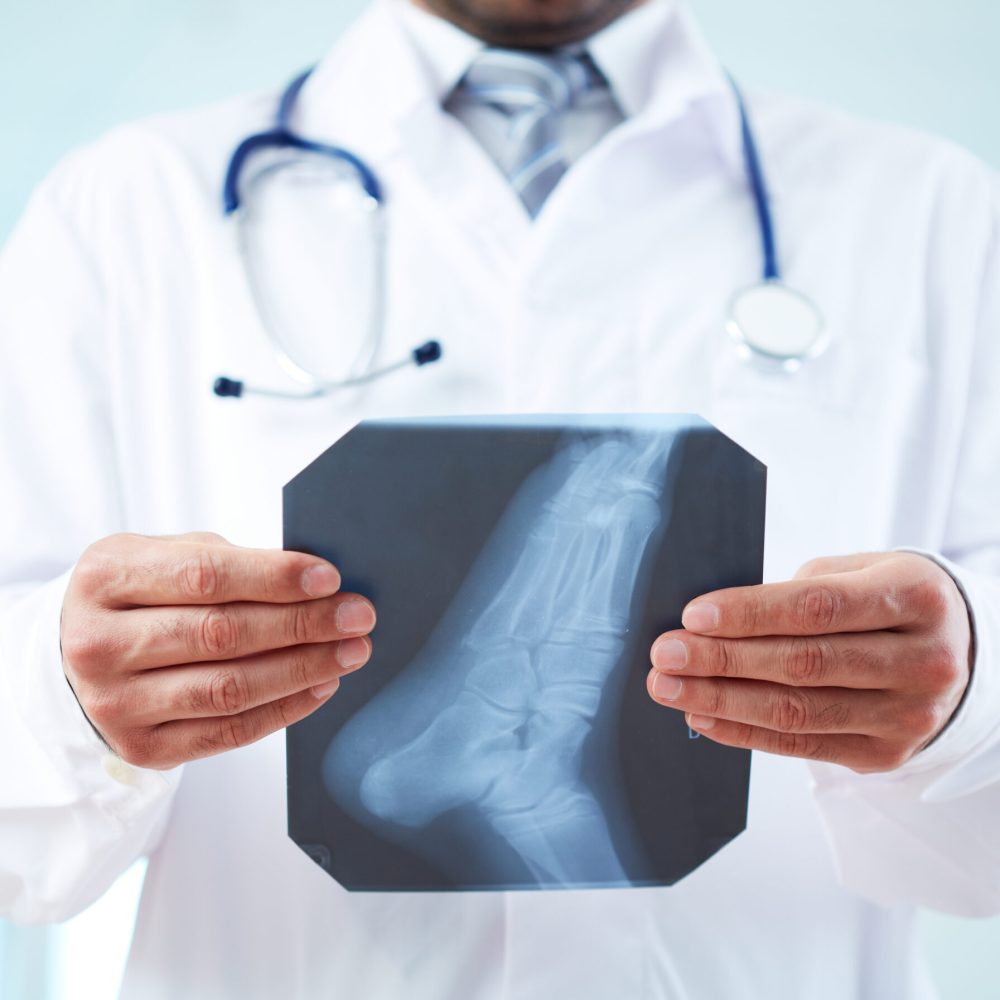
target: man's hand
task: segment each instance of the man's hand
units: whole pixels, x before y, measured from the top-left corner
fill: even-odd
[[[143,767],[161,769],[248,744],[309,715],[334,693],[342,675],[363,665],[369,659],[375,614],[370,602],[354,594],[339,594],[340,574],[327,561],[300,553],[240,548],[211,533],[158,538],[122,533],[102,540],[85,550],[71,578],[64,602],[60,637],[66,675],[85,713],[111,747],[125,760]]]
[[[683,612],[684,629],[663,634],[652,645],[648,690],[656,702],[686,712],[690,728],[722,744],[838,763],[863,773],[896,769],[929,743],[949,721],[961,699],[970,677],[971,629],[965,601],[951,577],[931,560],[916,554],[888,553],[813,560],[802,567],[791,582],[717,591],[694,600]]]

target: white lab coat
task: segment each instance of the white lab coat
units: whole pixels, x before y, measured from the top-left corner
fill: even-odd
[[[760,241],[743,175],[734,107],[684,11],[663,18],[664,59],[645,108],[575,164],[533,225],[478,145],[440,109],[425,69],[388,7],[379,3],[336,46],[304,89],[296,122],[301,132],[345,144],[372,162],[389,194],[388,359],[433,336],[445,344],[444,361],[327,399],[300,403],[218,400],[209,389],[220,372],[272,386],[284,378],[261,332],[219,203],[220,172],[235,141],[269,122],[273,93],[123,127],[66,160],[40,188],[0,260],[0,572],[5,583],[0,627],[0,909],[19,921],[60,920],[89,904],[140,854],[151,857],[125,988],[128,998],[540,998],[927,997],[931,991],[913,951],[914,904],[974,915],[1000,908],[1000,464],[1000,262],[997,185],[987,169],[949,145],[776,96],[751,93],[788,280],[822,305],[833,337],[829,351],[790,379],[766,376],[739,362],[723,330],[729,296],[760,276]],[[441,413],[640,410],[701,412],[769,466],[766,579],[786,578],[810,556],[914,546],[951,558],[975,615],[978,652],[971,692],[946,735],[898,773],[871,776],[759,754],[754,758],[747,833],[671,889],[456,895],[348,895],[285,838],[282,736],[170,772],[112,775],[60,672],[57,619],[69,569],[84,546],[108,533],[216,530],[241,545],[280,545],[280,486],[361,417]],[[348,336],[331,322],[331,346]]]

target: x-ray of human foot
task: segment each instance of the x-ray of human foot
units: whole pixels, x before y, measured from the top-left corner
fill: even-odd
[[[602,704],[603,693],[623,652],[633,601],[645,592],[644,555],[663,525],[662,495],[671,441],[647,432],[574,439],[529,478],[509,505],[472,570],[424,648],[395,685],[387,686],[337,735],[324,759],[324,779],[332,795],[377,819],[408,828],[423,827],[447,811],[469,807],[501,836],[539,882],[569,883],[625,879],[598,800],[581,776],[583,745]],[[359,729],[390,731],[402,737],[369,765],[353,753]],[[410,689],[414,682],[423,687],[418,704]]]
[[[547,418],[361,424],[285,488],[286,545],[333,558],[350,586],[370,596],[380,611],[373,659],[322,711],[289,731],[289,821],[293,839],[350,889],[543,888],[666,884],[685,874],[739,832],[745,821],[748,754],[689,739],[683,721],[649,702],[644,685],[650,641],[675,622],[686,600],[716,586],[760,581],[764,469],[731,441],[695,418]]]

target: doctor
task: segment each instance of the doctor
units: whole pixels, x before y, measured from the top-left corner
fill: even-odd
[[[914,939],[915,905],[972,915],[1000,910],[1000,432],[1000,209],[994,176],[965,154],[943,143],[775,96],[748,95],[788,282],[823,307],[830,346],[791,375],[745,364],[724,329],[733,293],[760,280],[761,250],[735,94],[680,1],[378,0],[306,80],[290,112],[296,134],[349,149],[371,167],[385,193],[385,318],[378,356],[387,363],[430,338],[445,343],[441,362],[295,402],[257,394],[236,402],[210,393],[213,378],[236,367],[248,385],[289,388],[218,198],[227,159],[244,136],[270,128],[277,96],[253,97],[126,126],[72,155],[41,185],[0,260],[0,474],[3,491],[0,731],[0,907],[15,920],[52,922],[82,910],[140,855],[151,857],[125,984],[126,997],[699,998],[931,997]],[[747,832],[675,888],[527,894],[348,895],[285,837],[282,728],[317,709],[370,655],[376,608],[341,590],[336,567],[279,549],[280,485],[364,416],[630,410],[701,412],[769,466],[767,586],[705,595],[651,651],[650,695],[713,740],[756,748]],[[322,269],[307,222],[328,206],[326,190],[299,190],[298,223],[273,237],[312,298],[302,317],[351,298],[354,284]],[[510,61],[483,46],[569,47],[534,71],[567,96],[556,119],[482,91],[525,87],[481,72]],[[335,373],[359,352],[358,331],[331,312],[322,339],[291,336],[299,363]]]

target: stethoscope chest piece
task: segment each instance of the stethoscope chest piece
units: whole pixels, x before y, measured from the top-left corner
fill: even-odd
[[[807,360],[818,356],[827,345],[827,336],[822,314],[811,300],[778,280],[768,280],[739,292],[732,298],[727,328],[744,358],[763,368],[775,371],[794,372]]]

